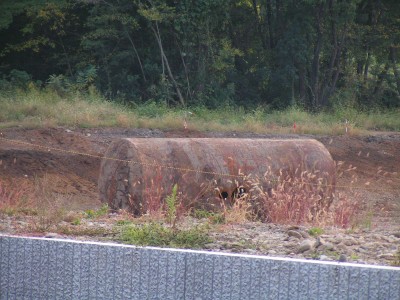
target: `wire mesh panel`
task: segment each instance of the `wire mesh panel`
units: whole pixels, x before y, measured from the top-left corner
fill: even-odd
[[[184,250],[148,248],[112,244],[4,236],[0,236],[0,299],[381,299],[400,300],[400,268],[342,263],[299,260]]]

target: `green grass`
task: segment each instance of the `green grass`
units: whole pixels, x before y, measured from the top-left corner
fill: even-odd
[[[315,236],[316,237],[321,235],[325,232],[324,231],[322,228],[316,227],[312,227],[314,228],[310,228],[308,231],[308,232],[311,236]]]
[[[201,209],[196,209],[192,212],[192,216],[198,219],[207,219],[209,220],[211,224],[224,224],[226,220],[225,221],[225,217],[223,213],[218,213],[205,210]]]
[[[194,249],[203,248],[205,244],[212,242],[207,233],[203,228],[197,227],[191,229],[185,230],[174,229],[170,227],[165,227],[159,224],[153,223],[138,225],[129,225],[122,227],[121,231],[120,240],[125,243],[142,246],[172,247],[175,248],[189,248]]]
[[[109,210],[109,208],[107,204],[104,204],[102,207],[96,210],[94,210],[90,209],[85,211],[85,216],[90,219],[92,219],[96,218],[101,217],[107,214]]]
[[[185,116],[187,115],[189,129],[201,131],[230,131],[264,133],[293,133],[293,125],[296,121],[296,133],[307,134],[345,134],[345,119],[349,121],[350,134],[362,134],[368,130],[400,131],[400,110],[395,110],[388,112],[377,111],[365,112],[349,108],[339,108],[329,113],[324,112],[313,114],[295,107],[280,111],[273,111],[262,108],[249,111],[238,107],[226,107],[213,110],[202,107],[189,108],[190,114],[184,109],[176,108],[171,109],[164,105],[153,102],[144,104],[127,106],[108,101],[94,91],[88,94],[73,94],[63,97],[50,90],[40,90],[33,88],[27,91],[0,92],[0,128],[17,126],[30,127],[62,126],[83,127],[119,127],[142,128],[175,129],[183,129]]]

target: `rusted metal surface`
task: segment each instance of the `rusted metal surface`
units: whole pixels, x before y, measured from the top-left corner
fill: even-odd
[[[291,176],[298,176],[303,171],[313,172],[326,183],[325,195],[331,196],[335,182],[335,167],[331,156],[325,147],[316,140],[307,139],[285,140],[251,139],[237,139],[177,138],[173,139],[161,138],[144,139],[137,138],[133,139],[123,139],[112,143],[104,156],[125,160],[132,160],[134,163],[104,159],[101,165],[99,184],[100,199],[114,209],[125,209],[136,215],[144,214],[149,208],[150,202],[161,201],[170,193],[174,184],[178,184],[178,189],[186,205],[212,207],[219,198],[225,198],[229,201],[233,201],[239,187],[247,189],[245,181],[240,177],[225,176],[242,174],[263,177],[267,171],[270,175],[282,173]],[[180,170],[181,168],[195,171]]]

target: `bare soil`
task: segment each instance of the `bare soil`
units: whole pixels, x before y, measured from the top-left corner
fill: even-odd
[[[354,178],[345,174],[338,179],[337,191],[346,191],[350,185],[358,187],[360,196],[368,202],[373,209],[373,218],[367,232],[363,230],[354,238],[359,240],[368,235],[381,235],[390,240],[389,245],[400,247],[400,133],[384,132],[372,132],[366,136],[339,136],[279,135],[227,132],[162,131],[158,130],[113,128],[83,129],[58,127],[35,129],[13,128],[0,130],[0,137],[41,146],[37,147],[26,144],[13,143],[4,139],[0,139],[0,178],[11,180],[15,183],[30,181],[46,176],[57,179],[52,186],[53,193],[70,195],[71,207],[77,210],[94,209],[101,207],[97,190],[97,183],[101,159],[109,144],[115,140],[127,137],[151,138],[156,137],[206,137],[219,139],[224,138],[265,138],[269,139],[282,138],[294,139],[301,138],[314,138],[323,143],[329,151],[335,161],[343,161],[346,167],[356,167],[352,172]],[[256,240],[260,230],[269,232],[278,239],[287,239],[287,231],[291,229],[286,226],[277,228],[272,224],[247,224],[234,228],[235,233],[239,232],[245,241]],[[14,222],[8,217],[0,215],[0,233],[22,234],[21,230],[10,228]],[[255,252],[273,255],[289,255],[296,252],[294,241],[292,249],[280,251],[267,246],[268,250],[255,250]],[[231,236],[214,233],[215,237],[222,242],[209,248],[215,250],[226,250],[222,245]],[[373,253],[367,255],[364,261],[385,264],[389,264],[391,258],[374,258]],[[250,229],[261,225],[255,233]],[[359,182],[350,184],[355,177]],[[274,230],[280,234],[273,235]],[[228,246],[227,251],[233,251]],[[306,230],[304,227],[297,230]]]

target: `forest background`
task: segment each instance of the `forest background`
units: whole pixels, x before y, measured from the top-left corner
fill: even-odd
[[[322,112],[349,111],[376,113],[394,112],[398,121],[400,102],[400,72],[399,68],[400,28],[400,2],[396,0],[109,0],[85,0],[29,1],[1,0],[0,6],[0,90],[2,95],[29,90],[51,91],[62,98],[72,94],[95,94],[109,102],[116,103],[132,108],[139,108],[143,105],[178,109],[200,107],[209,110],[228,109],[233,115],[235,111],[280,111],[294,108],[314,114]],[[397,123],[385,129],[400,129]],[[2,103],[13,101],[8,95]]]

